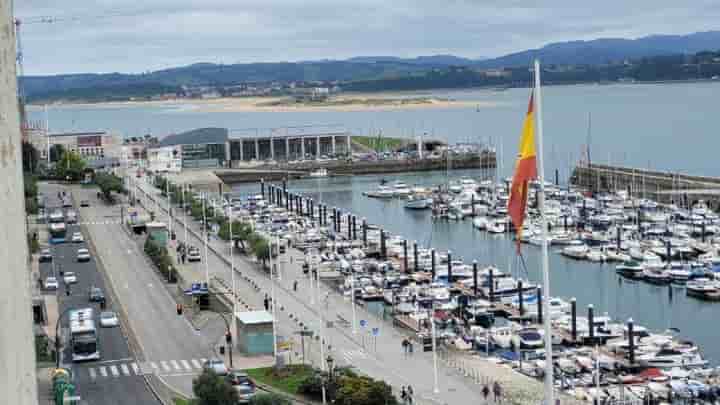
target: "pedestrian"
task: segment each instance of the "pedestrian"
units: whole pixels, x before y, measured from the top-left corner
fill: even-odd
[[[407,401],[407,394],[405,386],[402,386],[401,391],[401,399],[403,403],[406,403]]]
[[[414,393],[412,388],[409,384],[407,387],[407,393],[408,403],[411,404],[413,403],[413,397]]]
[[[414,347],[413,347],[414,345],[412,341],[408,340],[408,352],[411,356],[413,353]]]
[[[269,299],[267,295],[267,293],[264,298],[264,306],[266,311],[270,310],[269,309],[269,303],[270,305]]]
[[[502,399],[502,390],[500,385],[496,380],[493,385],[494,402],[500,403]]]
[[[486,384],[485,384],[482,390],[482,393],[485,401],[487,401],[487,399],[490,393],[490,389],[488,385]]]
[[[293,283],[293,291],[296,292],[297,292],[298,281],[296,279]]]
[[[409,343],[407,339],[403,339],[401,344],[402,344],[403,351],[406,356],[408,353],[408,345]]]

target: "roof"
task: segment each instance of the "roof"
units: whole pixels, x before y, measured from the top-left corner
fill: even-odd
[[[178,134],[169,135],[165,137],[159,142],[158,146],[162,147],[180,145],[205,144],[225,144],[228,138],[228,130],[225,128],[200,128]]]
[[[76,132],[56,133],[52,133],[48,135],[51,137],[55,137],[76,136],[100,136],[107,135],[107,132],[103,131],[97,131],[93,132]]]
[[[264,310],[256,311],[237,312],[235,315],[238,321],[246,325],[251,324],[264,324],[273,322],[273,317],[269,312]]]

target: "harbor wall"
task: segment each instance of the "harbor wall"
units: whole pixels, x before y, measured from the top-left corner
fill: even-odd
[[[657,201],[668,203],[672,202],[686,206],[691,205],[693,201],[701,199],[707,201],[708,205],[715,210],[720,209],[720,178],[715,177],[690,175],[673,172],[667,172],[637,168],[596,164],[583,164],[575,167],[570,179],[570,184],[595,192],[625,190],[634,196],[651,198]]]
[[[451,158],[449,164],[447,158],[429,159],[412,159],[394,160],[360,161],[337,160],[331,161],[306,161],[292,164],[280,163],[270,166],[257,166],[251,169],[234,169],[216,170],[215,174],[226,184],[249,182],[256,182],[262,179],[270,181],[286,178],[299,178],[308,176],[312,171],[322,168],[326,169],[330,176],[341,175],[360,175],[445,170],[449,167],[451,169],[496,169],[496,156],[494,152],[482,152],[484,153]]]

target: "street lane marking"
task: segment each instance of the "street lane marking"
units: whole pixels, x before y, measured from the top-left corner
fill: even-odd
[[[181,360],[181,362],[184,368],[188,370],[192,370],[192,369],[188,361],[186,360]]]
[[[94,364],[109,364],[114,363],[127,362],[133,360],[135,360],[131,357],[127,357],[129,358],[126,358],[110,360],[101,361]]]
[[[96,372],[94,368],[89,368],[89,374],[91,379],[95,379],[97,377]]]
[[[180,366],[176,360],[171,360],[170,362],[175,369],[179,371],[183,371],[182,370],[180,367]]]
[[[118,377],[119,376],[119,372],[116,366],[114,365],[110,365],[112,366],[109,366],[111,372],[114,377]]]
[[[135,364],[134,361],[132,364],[131,362],[131,367],[133,370],[134,374],[139,375],[141,375],[139,367],[136,362]]]
[[[203,366],[205,364],[207,360],[205,358],[201,358],[200,361]]]
[[[121,367],[120,365],[123,374],[127,376],[131,375],[130,374],[130,372],[126,364],[121,364]]]
[[[191,362],[195,368],[200,369],[202,368],[201,364],[196,359],[192,359]]]
[[[172,371],[170,367],[167,362],[163,361],[161,361],[162,366],[165,371],[168,372]]]
[[[99,366],[99,370],[102,377],[106,377],[108,376],[107,371],[105,366],[101,366],[100,368]]]

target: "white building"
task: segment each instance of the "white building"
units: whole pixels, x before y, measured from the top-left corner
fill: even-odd
[[[174,145],[172,146],[166,146],[153,148],[147,150],[148,164],[147,169],[154,172],[175,172],[173,173],[181,172],[182,168],[182,152],[179,145]]]

